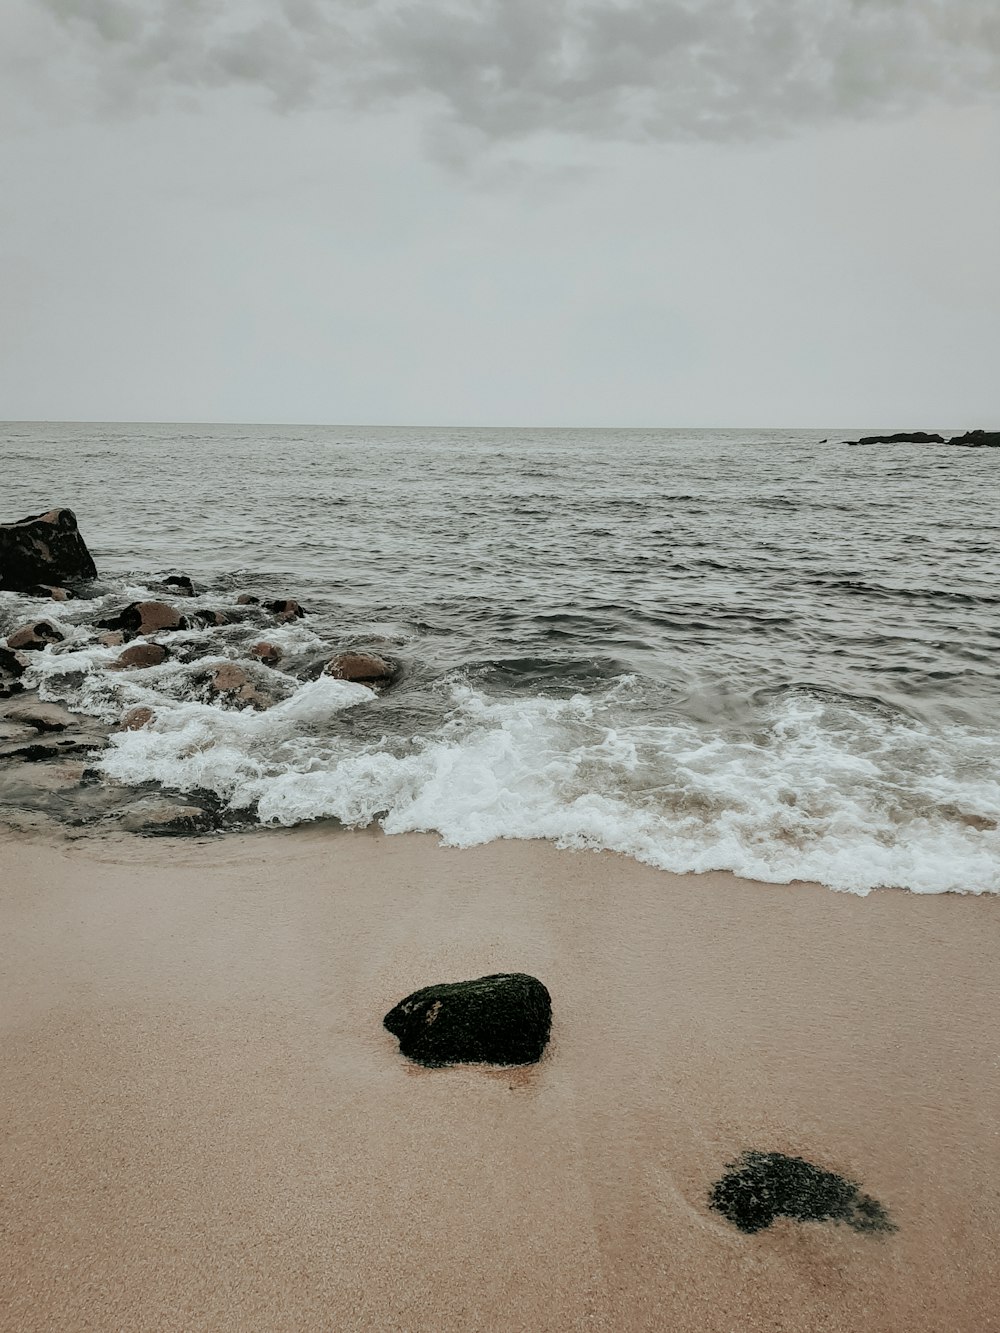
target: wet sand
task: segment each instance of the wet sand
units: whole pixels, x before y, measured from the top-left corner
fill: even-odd
[[[1000,899],[881,892],[864,900],[811,885],[761,886],[722,874],[674,877],[609,854],[569,854],[541,844],[503,843],[466,851],[439,849],[434,838],[310,830],[195,842],[4,835],[0,841],[0,1032],[0,1324],[12,1330],[213,1330],[654,1330],[748,1333],[758,1330],[985,1333],[1000,1328],[1000,1039],[995,982],[1000,958]],[[380,1018],[407,991],[431,982],[515,969],[536,973],[553,993],[554,1035],[542,1063],[525,1070],[424,1070],[405,1062]],[[856,1180],[887,1209],[898,1231],[864,1236],[843,1225],[781,1221],[751,1236],[708,1208],[710,1187],[745,1149],[787,1152]]]

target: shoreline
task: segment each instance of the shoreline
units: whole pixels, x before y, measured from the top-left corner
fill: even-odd
[[[0,832],[0,894],[8,927],[0,948],[0,1015],[7,1058],[0,1091],[5,1222],[0,1297],[18,1329],[489,1329],[854,1330],[983,1333],[998,1327],[1000,1148],[994,1110],[1000,1099],[993,980],[1000,944],[1000,902],[993,896],[874,891],[866,898],[810,884],[760,885],[722,872],[674,876],[613,853],[572,852],[539,842],[497,842],[457,851],[428,835],[295,829],[193,841]],[[380,1019],[397,1000],[420,985],[514,968],[538,975],[553,994],[553,1040],[537,1067],[424,1070],[405,1062]],[[745,1236],[707,1206],[712,1185],[745,1149],[794,1154],[858,1182],[885,1205],[899,1232],[872,1238],[838,1225],[784,1221]]]

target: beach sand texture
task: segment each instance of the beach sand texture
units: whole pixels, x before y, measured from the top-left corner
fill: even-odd
[[[505,842],[457,852],[431,838],[312,829],[193,842],[4,835],[0,850],[3,1070],[0,1079],[0,1323],[7,1330],[520,1330],[821,1331],[988,1333],[1000,1327],[1000,1080],[995,980],[1000,949],[1000,899],[882,892],[863,899],[812,885],[755,885],[724,874],[673,876],[608,853],[569,853],[541,843]],[[380,1019],[410,989],[511,968],[538,975],[553,993],[553,1038],[540,1064],[527,1068],[426,1070],[405,1062]],[[782,1221],[745,1236],[707,1206],[711,1186],[746,1148],[791,1153],[856,1180],[886,1207],[898,1231],[869,1237],[840,1225]]]

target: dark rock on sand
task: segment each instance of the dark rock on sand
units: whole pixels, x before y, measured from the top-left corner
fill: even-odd
[[[304,617],[307,613],[295,599],[279,599],[263,603],[264,608],[276,615],[280,622],[287,622]]]
[[[193,582],[188,575],[171,575],[162,580],[163,586],[172,588],[182,595],[192,597],[196,595]]]
[[[398,666],[379,655],[360,652],[347,652],[335,656],[323,667],[323,674],[339,679],[371,686],[388,684],[393,680],[398,672]]]
[[[484,1063],[500,1065],[517,1065],[537,1062],[543,1053],[551,1028],[551,1000],[548,990],[538,979],[524,973],[491,975],[467,981],[434,985],[418,990],[397,1004],[384,1018],[384,1026],[398,1038],[401,1052],[415,1062],[432,1068],[458,1063]]]
[[[166,603],[155,601],[145,601],[130,604],[117,614],[97,623],[100,628],[116,631],[123,631],[127,636],[146,635],[158,632],[183,629],[187,628],[187,621],[174,607]]]
[[[142,643],[133,645],[125,649],[117,659],[109,665],[109,670],[128,670],[148,668],[162,664],[169,655],[167,648],[157,643]]]
[[[39,651],[51,644],[63,641],[65,637],[52,623],[45,619],[22,627],[7,637],[7,646],[9,650]]]
[[[266,641],[261,641],[251,647],[250,653],[266,665],[275,666],[282,658],[283,654],[282,649],[278,646]]]
[[[747,1151],[714,1186],[710,1194],[709,1205],[744,1233],[753,1234],[768,1227],[781,1216],[797,1221],[829,1221],[846,1224],[860,1233],[892,1232],[897,1229],[880,1203],[862,1192],[857,1184],[813,1165],[803,1159],[774,1152]]]
[[[846,443],[854,445],[868,445],[884,443],[907,443],[944,444],[945,440],[941,435],[922,432],[900,432],[890,435],[879,435],[863,437],[856,441],[847,441]]]
[[[37,584],[59,585],[67,581],[96,579],[97,569],[77,526],[76,517],[70,509],[56,509],[9,524],[0,524],[0,590],[23,591]]]
[[[952,437],[947,443],[955,446],[979,448],[983,447],[1000,448],[1000,432],[988,432],[984,430],[976,430],[968,432],[961,436]]]

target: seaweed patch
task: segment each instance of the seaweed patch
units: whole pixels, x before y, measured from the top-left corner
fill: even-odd
[[[752,1234],[767,1228],[780,1216],[799,1221],[830,1221],[844,1224],[861,1233],[891,1233],[898,1229],[880,1202],[862,1192],[858,1184],[815,1166],[803,1159],[775,1152],[751,1151],[745,1153],[711,1189],[709,1205],[744,1233]]]

